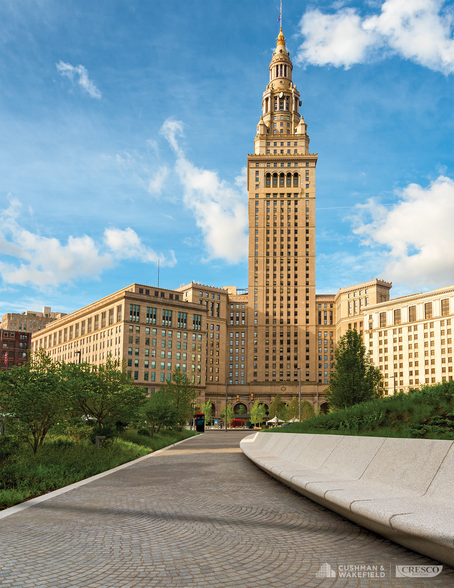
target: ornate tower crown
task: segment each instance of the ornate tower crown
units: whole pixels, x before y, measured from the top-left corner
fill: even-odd
[[[291,82],[292,78],[292,70],[293,68],[288,51],[286,49],[285,38],[281,27],[277,42],[276,50],[275,50],[269,67],[270,75],[270,82],[276,80],[277,83],[286,87],[290,87],[290,84],[284,82]]]
[[[269,81],[262,98],[262,115],[257,126],[257,133],[255,138],[254,153],[264,155],[270,153],[269,144],[270,140],[293,142],[293,153],[297,145],[297,154],[308,154],[309,140],[306,123],[299,112],[300,103],[300,95],[292,80],[293,65],[286,47],[285,38],[281,27],[277,40],[276,48],[273,54],[269,67]]]

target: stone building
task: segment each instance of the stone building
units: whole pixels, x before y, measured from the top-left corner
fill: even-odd
[[[64,313],[56,312],[52,312],[50,307],[43,307],[42,312],[28,310],[22,313],[6,313],[2,318],[0,328],[5,330],[14,331],[18,331],[36,333],[40,331],[53,321],[66,315]]]
[[[1,362],[0,367],[1,370],[11,369],[14,366],[21,366],[28,361],[28,354],[31,347],[31,333],[28,332],[22,333],[15,331],[0,329]]]
[[[86,362],[96,365],[104,362],[110,353],[114,359],[125,360],[135,382],[148,388],[152,392],[172,374],[176,367],[187,375],[198,391],[203,391],[205,387],[207,310],[204,306],[185,300],[180,292],[137,284],[133,284],[68,315],[50,324],[41,332],[33,335],[32,350],[45,349],[53,359],[69,362]]]
[[[364,336],[365,345],[370,352],[373,363],[379,367],[383,374],[386,393],[392,394],[397,390],[403,390],[453,379],[453,365],[452,322],[454,318],[454,285],[425,293],[412,294],[372,305],[364,310],[363,318],[365,327]]]

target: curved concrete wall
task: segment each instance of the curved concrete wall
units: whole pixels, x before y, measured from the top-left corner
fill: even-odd
[[[247,457],[272,476],[309,498],[349,519],[396,542],[454,567],[454,441],[347,436],[276,433],[257,433],[242,439],[240,446]]]

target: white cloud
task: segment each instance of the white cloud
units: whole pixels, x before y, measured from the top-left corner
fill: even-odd
[[[159,154],[159,148],[158,143],[157,141],[153,139],[146,140],[147,148],[153,152],[154,152],[155,156],[158,156]]]
[[[372,198],[365,205],[357,205],[354,233],[360,237],[362,243],[376,251],[376,266],[385,278],[411,288],[421,286],[432,287],[454,283],[454,188],[454,180],[441,176],[426,188],[412,183],[399,193],[399,201],[394,206],[387,208]]]
[[[149,181],[147,189],[151,195],[160,195],[167,179],[169,172],[167,166],[161,166],[154,175]]]
[[[160,132],[167,140],[171,146],[178,156],[183,156],[184,154],[178,144],[177,137],[182,136],[183,134],[184,125],[182,121],[178,121],[171,119],[167,119],[163,124]]]
[[[2,261],[0,265],[0,273],[5,283],[23,285],[29,283],[39,287],[55,286],[59,283],[63,283],[82,277],[97,275],[104,269],[111,266],[113,261],[109,253],[101,254],[92,239],[86,235],[79,237],[69,237],[67,244],[62,244],[58,239],[45,237],[33,233],[21,227],[16,220],[19,215],[20,204],[17,200],[13,200],[9,208],[0,215],[0,250],[3,256],[11,257],[19,261],[19,264]]]
[[[0,214],[0,252],[2,256],[0,263],[0,274],[5,284],[30,285],[43,289],[84,278],[98,278],[103,271],[112,267],[121,260],[130,259],[147,263],[156,263],[159,256],[163,265],[173,265],[177,262],[172,250],[167,258],[163,255],[158,256],[153,250],[143,245],[139,237],[133,229],[129,228],[123,230],[112,228],[105,230],[103,243],[97,243],[90,237],[86,235],[78,237],[69,236],[66,244],[55,238],[42,236],[23,228],[17,221],[20,213],[20,202],[14,198],[7,209]]]
[[[116,259],[135,259],[139,261],[145,261],[151,263],[157,263],[159,258],[161,265],[173,266],[176,262],[173,250],[170,253],[170,259],[167,259],[162,253],[158,254],[153,250],[143,244],[135,231],[129,227],[124,230],[113,228],[106,229],[104,232],[105,243]]]
[[[161,132],[169,142],[177,156],[175,170],[183,187],[183,202],[194,214],[197,224],[202,230],[209,259],[224,259],[230,263],[238,262],[247,256],[248,246],[247,229],[248,225],[247,204],[247,193],[245,187],[245,170],[236,180],[236,187],[232,186],[219,178],[217,172],[203,169],[197,167],[187,159],[178,142],[178,138],[183,132],[183,122],[168,119],[163,125]]]
[[[378,14],[362,18],[354,8],[342,8],[333,14],[323,14],[319,9],[307,10],[300,23],[301,31],[305,38],[297,53],[296,63],[316,65],[332,65],[348,69],[354,64],[367,62],[371,59],[383,58],[389,55],[397,55],[431,69],[445,74],[454,73],[454,41],[452,37],[454,18],[452,9],[444,9],[444,2],[440,0],[386,0],[381,6],[381,10]]]
[[[71,64],[59,61],[56,66],[61,75],[73,80],[75,76],[78,76],[77,83],[93,98],[101,99],[101,93],[98,89],[88,77],[88,73],[85,67],[81,65],[76,66],[72,66]]]

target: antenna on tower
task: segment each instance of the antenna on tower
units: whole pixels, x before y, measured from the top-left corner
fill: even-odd
[[[158,273],[157,278],[157,285],[159,289],[160,272],[160,259],[158,259],[157,270]]]
[[[282,0],[280,0],[280,27],[282,30],[282,24],[283,26],[282,19]]]

